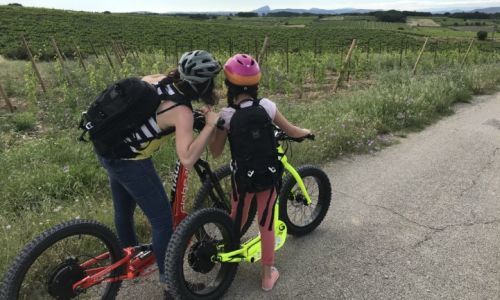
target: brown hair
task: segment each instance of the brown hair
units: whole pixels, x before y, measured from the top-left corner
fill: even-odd
[[[214,91],[214,83],[213,79],[208,80],[207,82],[195,85],[198,91],[204,91],[204,94],[199,94],[193,88],[189,82],[180,79],[180,74],[177,69],[173,69],[168,73],[166,77],[159,82],[160,85],[175,84],[175,87],[188,98],[192,101],[200,100],[204,103],[208,105],[214,105],[217,101],[217,97]]]
[[[241,94],[245,94],[249,95],[252,99],[257,99],[258,95],[258,85],[248,86],[239,86],[232,83],[228,80],[226,78],[225,83],[227,87],[227,96],[228,106],[234,107],[234,101],[237,96]]]

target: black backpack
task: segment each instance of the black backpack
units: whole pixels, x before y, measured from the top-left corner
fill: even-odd
[[[259,104],[260,100],[255,100],[251,99],[253,105],[246,107],[235,107],[236,110],[230,121],[229,140],[232,157],[232,165],[233,175],[237,185],[238,193],[249,192],[260,192],[276,186],[280,180],[283,167],[278,157],[277,146],[277,142],[274,133],[274,126],[270,117],[264,108]]]
[[[89,138],[93,144],[96,153],[104,157],[111,158],[119,158],[124,148],[129,147],[123,143],[126,136],[146,122],[148,118],[154,114],[162,100],[172,97],[165,94],[160,95],[157,90],[158,87],[141,80],[140,78],[131,77],[120,80],[111,85],[99,95],[96,99],[90,106],[87,111],[83,113],[79,128],[83,130],[79,140],[86,141],[84,137],[88,132]]]

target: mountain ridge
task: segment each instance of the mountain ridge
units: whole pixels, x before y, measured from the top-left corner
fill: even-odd
[[[269,13],[282,12],[306,13],[317,14],[331,14],[360,13],[366,13],[374,11],[384,11],[379,9],[363,9],[351,8],[329,9],[314,8],[306,9],[297,9],[291,8],[275,9],[271,9],[269,5],[265,5],[252,11],[257,13],[260,15],[264,15]],[[500,7],[491,7],[479,8],[467,9],[461,8],[451,7],[448,9],[438,9],[418,10],[418,12],[444,13],[448,12],[452,13],[461,12],[471,13],[476,12],[486,13],[489,14],[500,13]]]

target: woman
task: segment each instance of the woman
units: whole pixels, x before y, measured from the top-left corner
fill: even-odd
[[[170,203],[163,186],[162,182],[153,165],[151,157],[165,142],[168,134],[175,128],[175,148],[181,163],[188,169],[192,167],[201,155],[215,128],[219,116],[207,107],[204,110],[206,125],[196,138],[193,137],[193,119],[191,102],[200,99],[209,106],[214,104],[213,87],[213,79],[222,68],[209,52],[197,50],[182,54],[177,69],[170,72],[168,76],[160,75],[152,75],[142,78],[146,82],[157,85],[158,94],[166,93],[169,100],[162,101],[155,113],[139,128],[126,137],[120,145],[122,157],[118,158],[108,158],[99,156],[99,160],[108,173],[115,213],[114,221],[122,246],[126,247],[138,245],[138,241],[136,236],[133,216],[137,204],[142,209],[151,224],[153,239],[153,247],[159,269],[160,281],[165,282],[164,265],[166,248],[172,233],[172,217]]]
[[[259,106],[260,113],[265,115],[264,122],[272,122],[278,126],[287,134],[292,137],[303,137],[309,135],[310,131],[293,125],[279,112],[275,103],[266,98],[258,99],[258,87],[261,77],[260,66],[249,54],[236,54],[227,61],[224,66],[224,72],[226,79],[228,107],[224,108],[220,114],[224,121],[224,130],[217,130],[214,140],[210,145],[210,150],[215,158],[223,152],[225,142],[228,136],[233,159],[232,164],[234,186],[231,216],[233,220],[237,219],[238,214],[243,212],[239,223],[245,225],[251,201],[255,197],[257,202],[259,226],[262,246],[262,268],[261,277],[263,290],[268,291],[272,289],[279,276],[279,272],[274,266],[274,244],[273,207],[277,198],[275,185],[271,182],[271,187],[263,191],[269,177],[258,171],[251,170],[248,177],[255,177],[261,175],[263,179],[252,178],[252,187],[247,189],[240,187],[249,186],[248,179],[238,175],[238,169],[243,169],[243,163],[238,164],[238,156],[236,152],[242,151],[246,159],[254,164],[259,160],[257,155],[255,160],[249,152],[257,152],[260,156],[266,151],[273,153],[277,161],[276,145],[271,142],[268,146],[275,148],[269,149],[263,149],[264,142],[259,147],[252,146],[252,140],[266,142],[265,131],[253,131],[248,128],[237,128],[237,122],[231,122],[236,111],[253,106]],[[247,149],[237,149],[238,145],[237,140],[247,140]],[[255,114],[248,120],[264,120]],[[266,134],[274,139],[274,133],[271,128],[271,132]],[[240,207],[240,213],[238,207],[241,200],[244,207]],[[245,134],[249,135],[236,137],[235,134]],[[274,169],[265,165],[265,169]],[[280,177],[279,171],[274,177]],[[253,147],[258,151],[248,150]],[[258,166],[250,166],[256,170]],[[246,169],[243,173],[247,173]]]

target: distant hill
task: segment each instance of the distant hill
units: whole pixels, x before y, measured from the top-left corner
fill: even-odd
[[[478,12],[485,13],[489,14],[500,13],[500,7],[490,7],[488,8],[478,9],[471,11],[474,12]]]
[[[306,9],[295,9],[291,8],[277,9],[272,9],[267,5],[252,11],[260,15],[264,15],[269,13],[282,12],[304,13],[319,14],[334,14],[357,13],[367,13],[375,10],[365,9],[346,8],[338,9],[332,9],[334,10],[316,8]]]
[[[277,9],[272,9],[267,5],[252,11],[261,15],[265,15],[269,13],[282,12],[306,13],[317,14],[330,14],[334,15],[338,14],[361,13],[368,13],[377,10],[371,9],[357,9],[353,8],[331,9],[333,10],[316,8],[306,9],[295,9],[291,8]],[[450,9],[429,10],[427,11],[434,13],[443,13],[447,12],[451,13],[466,12],[478,12],[485,13],[489,14],[500,13],[500,7],[493,7],[473,9],[464,9],[453,7],[448,8]]]

